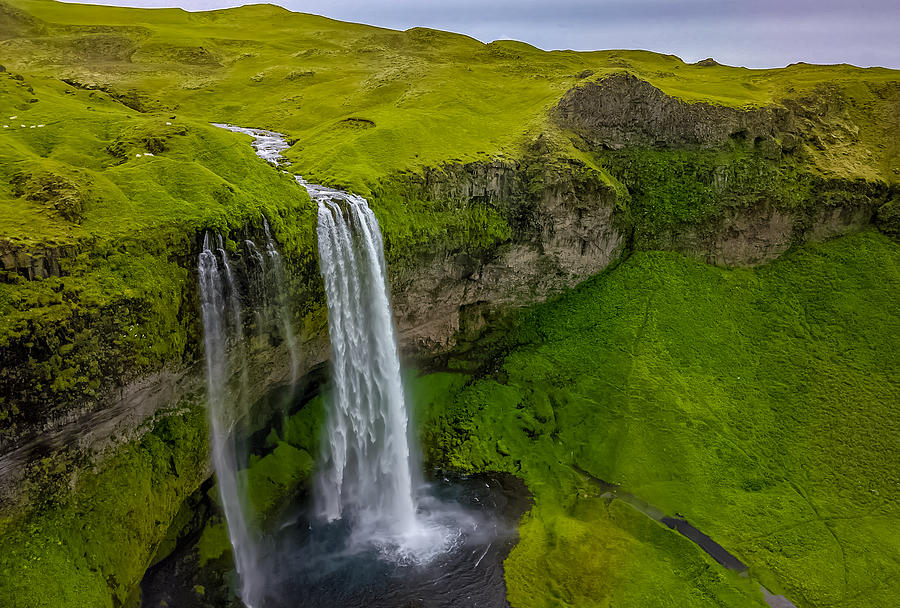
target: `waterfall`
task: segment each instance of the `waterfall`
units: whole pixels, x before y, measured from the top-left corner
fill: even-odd
[[[274,277],[273,283],[276,290],[276,299],[282,336],[288,349],[291,365],[291,386],[295,385],[298,379],[297,375],[299,370],[296,339],[293,333],[289,315],[289,310],[287,294],[284,288],[285,281],[281,257],[276,248],[270,232],[268,221],[264,217],[264,232],[267,240],[266,245],[267,254],[271,260]]]
[[[333,361],[333,395],[326,421],[326,434],[315,486],[318,514],[329,522],[338,519],[349,520],[358,540],[377,544],[383,550],[417,560],[441,550],[445,543],[443,532],[418,517],[407,429],[408,421],[388,293],[383,245],[378,223],[364,198],[335,190],[310,189],[318,205],[318,233],[320,268],[325,286]]]
[[[208,232],[204,237],[198,265],[208,389],[208,415],[213,463],[216,473],[221,501],[233,550],[236,570],[241,581],[241,598],[247,606],[251,607],[258,594],[257,583],[261,578],[255,570],[255,545],[249,532],[237,476],[238,458],[234,434],[236,415],[233,404],[228,401],[227,386],[229,371],[227,345],[227,316],[231,314],[233,327],[241,328],[240,306],[231,271],[224,248],[220,247],[213,252]],[[241,382],[245,384],[246,364],[242,361]],[[234,329],[236,335],[242,335],[242,330]],[[217,253],[223,264],[220,271]]]
[[[247,431],[239,427],[248,419],[249,374],[240,296],[222,237],[217,235],[215,248],[207,232],[199,257],[198,268],[208,387],[208,413],[212,458],[240,585],[240,597],[248,608],[258,607],[264,591],[265,575],[259,566],[258,540],[252,532],[249,523],[251,512],[244,489],[239,482],[239,469],[246,464],[248,453],[238,442]],[[255,278],[261,284],[251,290],[259,301],[254,303],[268,309],[271,299],[264,294],[275,292],[281,322],[274,329],[280,332],[290,351],[292,381],[296,381],[297,363],[294,341],[284,289],[279,255],[266,225],[267,253],[273,263],[273,273],[264,272]],[[248,257],[266,268],[265,259],[253,241],[247,240]],[[237,393],[233,398],[228,390],[229,380],[234,376],[239,380]],[[271,331],[273,327],[265,326],[263,331]]]
[[[386,278],[386,268],[379,225],[365,198],[309,182],[297,175],[293,176],[318,205],[318,234],[320,269],[325,285],[332,356],[334,386],[315,482],[315,499],[317,514],[325,521],[345,520],[352,527],[351,540],[364,547],[376,547],[385,557],[422,563],[451,549],[467,530],[474,532],[477,526],[465,528],[468,517],[443,507],[426,495],[417,496],[418,463],[411,456],[408,435],[408,420]],[[218,127],[252,136],[257,155],[279,168],[290,164],[280,153],[289,147],[281,133],[213,122]],[[250,257],[264,269],[270,266],[280,286],[281,260],[271,243],[266,223],[266,252],[271,264],[252,242],[247,243]],[[295,362],[293,335],[285,331],[287,346]],[[276,302],[283,311],[284,294],[276,294]]]
[[[256,311],[257,334],[262,335],[275,334],[280,336],[288,352],[290,363],[292,387],[298,381],[299,361],[296,341],[290,319],[289,300],[285,287],[285,278],[280,253],[278,252],[270,233],[268,222],[264,218],[264,232],[266,236],[266,255],[263,254],[252,240],[245,240],[250,259],[259,267],[252,275],[251,289],[261,304],[260,310]]]

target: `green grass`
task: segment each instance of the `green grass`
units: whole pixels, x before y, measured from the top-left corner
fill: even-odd
[[[91,608],[120,606],[143,576],[152,559],[156,544],[163,540],[170,522],[183,502],[203,480],[208,456],[204,408],[193,406],[186,410],[161,417],[141,439],[121,447],[108,457],[101,469],[82,468],[72,488],[48,484],[44,491],[42,508],[24,520],[6,524],[0,535],[0,605],[16,608],[57,607],[63,606]],[[59,481],[71,479],[65,470],[55,471],[57,461],[48,459],[42,464],[49,468],[47,477]]]
[[[482,378],[426,376],[425,400],[429,405],[424,437],[430,460],[465,469],[498,469],[521,475],[535,494],[535,508],[522,525],[522,540],[507,562],[509,593],[514,606],[651,605],[705,605],[725,589],[717,583],[698,595],[667,603],[668,592],[696,574],[699,560],[669,581],[666,577],[674,557],[659,541],[628,537],[595,496],[599,490],[580,471],[616,484],[670,514],[680,513],[750,565],[752,575],[772,589],[784,591],[799,606],[888,606],[900,600],[895,582],[900,570],[900,510],[896,492],[900,462],[897,451],[900,362],[896,347],[900,334],[900,246],[886,237],[870,231],[824,244],[803,246],[770,265],[754,270],[714,268],[665,252],[641,252],[558,299],[526,313],[495,373]],[[636,582],[650,570],[658,574],[645,588]],[[589,555],[578,547],[603,546]]]
[[[84,406],[101,400],[113,381],[126,381],[141,374],[190,359],[199,332],[195,317],[180,312],[181,302],[190,303],[195,292],[188,262],[203,231],[261,230],[262,219],[267,217],[284,254],[301,266],[315,261],[315,210],[305,191],[292,179],[258,159],[244,137],[168,114],[141,114],[122,105],[103,92],[82,90],[47,77],[18,78],[0,72],[0,99],[14,106],[23,94],[39,100],[24,110],[12,110],[17,128],[4,129],[0,141],[0,251],[44,257],[59,249],[59,276],[30,281],[14,271],[0,273],[0,340],[4,396],[0,398],[1,435],[14,437],[24,426],[61,414],[74,403]]]
[[[272,222],[309,204],[305,191],[289,178],[257,160],[246,139],[200,122],[176,118],[168,113],[141,114],[121,105],[104,92],[82,90],[47,77],[28,77],[19,82],[8,73],[0,73],[0,99],[13,105],[22,86],[31,88],[39,102],[24,110],[11,110],[14,122],[3,116],[2,123],[14,123],[0,137],[0,212],[0,236],[15,245],[58,246],[93,239],[136,239],[153,230],[165,238],[190,239],[195,231],[206,226],[223,228],[269,215]]]
[[[39,21],[31,24],[20,22],[3,45],[12,67],[23,71],[74,78],[84,83],[108,86],[123,95],[133,95],[146,109],[165,109],[197,119],[271,128],[288,133],[295,142],[288,155],[299,172],[316,181],[346,186],[367,195],[383,177],[448,162],[520,155],[523,146],[549,127],[545,112],[588,71],[588,80],[627,69],[668,93],[686,100],[739,107],[765,105],[809,95],[826,84],[847,100],[848,113],[861,126],[857,137],[831,154],[820,154],[818,161],[841,173],[897,177],[892,173],[898,150],[888,137],[897,122],[882,99],[898,79],[896,70],[802,64],[767,70],[686,64],[676,57],[643,51],[546,52],[513,40],[484,44],[462,35],[415,27],[403,32],[337,21],[267,5],[189,14],[176,9],[153,11],[56,3],[45,0],[6,0]]]

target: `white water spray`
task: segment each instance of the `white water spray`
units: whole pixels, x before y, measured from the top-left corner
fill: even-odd
[[[221,235],[216,235],[214,247],[211,235],[206,233],[199,258],[198,267],[208,386],[208,413],[212,456],[221,500],[240,584],[240,597],[248,608],[259,606],[265,589],[265,574],[259,567],[259,540],[250,525],[252,509],[240,480],[239,470],[247,464],[247,452],[240,442],[246,437],[246,429],[241,427],[248,422],[249,376],[246,344],[244,340],[242,309],[238,288]],[[245,241],[249,260],[253,260],[260,268],[250,274],[254,307],[265,309],[268,319],[258,325],[265,334],[271,331],[280,333],[288,348],[291,360],[291,381],[295,384],[298,369],[295,340],[291,325],[279,254],[266,224],[266,252],[272,263],[266,265],[266,258],[251,240]],[[239,383],[236,393],[229,392],[229,379],[237,376]],[[273,309],[277,309],[279,322],[275,322]]]
[[[309,189],[318,204],[318,232],[320,268],[325,284],[332,353],[334,391],[316,483],[316,498],[319,515],[329,521],[343,519],[351,521],[355,541],[375,546],[385,554],[403,560],[425,561],[444,550],[451,539],[444,528],[418,516],[408,435],[408,421],[386,279],[383,245],[378,223],[364,198],[343,192],[317,187]]]
[[[227,384],[230,374],[227,349],[228,313],[231,314],[234,336],[242,337],[239,300],[224,248],[212,249],[210,245],[210,234],[205,234],[198,265],[208,388],[208,414],[212,454],[223,509],[233,550],[236,570],[241,581],[241,597],[247,607],[252,608],[260,594],[262,577],[255,567],[257,562],[256,547],[248,528],[245,507],[238,481],[238,458],[234,430],[239,414],[228,397]],[[246,391],[246,366],[242,360],[240,403]],[[220,271],[219,259],[223,265]]]
[[[324,278],[327,298],[330,336],[333,350],[334,402],[328,417],[328,438],[317,486],[317,495],[322,515],[329,520],[339,519],[347,509],[354,515],[402,531],[414,525],[415,511],[412,493],[407,436],[407,416],[400,377],[400,369],[385,281],[384,263],[377,221],[363,199],[345,194],[346,221],[339,202],[324,200],[319,202],[318,233],[321,271]]]
[[[318,232],[320,268],[325,283],[332,354],[334,389],[333,401],[327,415],[326,430],[316,481],[316,503],[320,516],[327,521],[343,519],[352,525],[352,540],[360,547],[376,547],[387,557],[407,561],[424,562],[447,550],[459,539],[463,529],[448,514],[430,504],[421,511],[414,482],[418,475],[410,452],[407,415],[386,280],[386,271],[381,233],[377,221],[364,198],[309,182],[294,176],[318,205]],[[274,132],[213,123],[219,127],[252,136],[257,155],[278,167],[290,164],[280,155],[288,146],[282,135]],[[273,265],[281,261],[272,256]]]
[[[296,341],[292,328],[289,315],[288,297],[284,288],[285,278],[280,254],[276,248],[270,232],[268,221],[264,217],[264,232],[267,240],[266,250],[272,264],[273,279],[272,283],[276,289],[276,303],[278,310],[281,333],[287,347],[291,364],[291,386],[296,385],[298,378],[299,364]]]

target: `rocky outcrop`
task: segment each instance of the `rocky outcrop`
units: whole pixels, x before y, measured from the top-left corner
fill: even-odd
[[[892,129],[890,116],[900,105],[900,87],[889,84],[871,90],[876,103],[867,109],[885,119],[861,126],[852,104],[835,85],[823,84],[802,95],[769,106],[741,108],[683,101],[626,72],[621,72],[572,88],[550,113],[556,124],[576,134],[576,145],[593,152],[622,187],[627,197],[628,216],[635,248],[674,250],[710,263],[743,267],[772,261],[793,245],[839,236],[875,223],[884,229],[897,188],[884,180],[877,153],[866,144],[866,138],[884,139],[877,131]]]
[[[553,119],[562,127],[573,131],[595,146],[610,149],[619,149],[627,147],[669,147],[692,146],[704,148],[722,147],[732,140],[749,141],[774,141],[781,133],[793,131],[793,115],[787,109],[779,107],[741,109],[704,103],[690,103],[667,95],[649,83],[627,72],[622,72],[571,89],[560,101],[552,112]]]
[[[629,148],[680,149],[752,151],[771,161],[784,160],[806,164],[810,170],[828,177],[859,178],[892,182],[900,176],[896,146],[885,146],[883,142],[894,140],[900,119],[900,82],[867,84],[869,97],[856,97],[836,83],[822,83],[801,92],[790,88],[788,95],[768,105],[739,107],[687,101],[671,96],[649,83],[628,72],[619,72],[575,87],[568,91],[551,111],[551,117],[559,126],[575,133],[588,145],[597,150],[617,150]]]
[[[73,245],[48,248],[36,250],[33,248],[18,246],[12,243],[0,241],[0,282],[15,276],[23,277],[28,280],[40,279],[52,276],[61,276],[60,263],[61,259],[75,257],[79,249]]]
[[[474,306],[487,310],[530,305],[569,288],[602,270],[623,252],[625,237],[616,218],[616,197],[611,187],[575,164],[558,164],[539,158],[519,164],[495,162],[447,166],[427,172],[414,183],[409,195],[460,205],[485,204],[499,210],[512,228],[511,239],[491,247],[446,247],[439,245],[422,251],[411,260],[390,267],[392,299],[401,347],[408,353],[419,356],[437,353],[452,346],[465,310]]]

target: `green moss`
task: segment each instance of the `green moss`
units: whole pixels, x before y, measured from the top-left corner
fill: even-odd
[[[94,405],[116,385],[192,357],[191,347],[199,342],[196,316],[181,310],[194,305],[193,255],[199,233],[208,228],[227,233],[260,226],[267,217],[285,255],[301,269],[313,265],[315,258],[315,210],[304,190],[289,176],[273,170],[230,133],[204,124],[162,115],[143,115],[99,95],[44,78],[26,79],[43,103],[27,119],[45,127],[4,132],[0,155],[0,248],[20,269],[3,273],[0,285],[0,385],[4,394],[17,396],[16,402],[0,402],[0,417],[5,421],[0,434],[13,438],[25,429],[72,408]],[[9,73],[0,73],[0,98],[12,96],[19,84]],[[42,280],[24,280],[33,259],[52,275]]]
[[[324,411],[323,398],[315,397],[294,414],[283,419],[280,433],[273,427],[267,436],[264,449],[252,455],[246,467],[239,472],[239,483],[247,497],[246,511],[249,515],[250,525],[263,530],[284,505],[303,491],[311,475],[318,448]]]
[[[247,489],[248,500],[256,517],[263,520],[283,504],[286,498],[296,493],[298,488],[311,474],[314,460],[306,450],[299,449],[285,442],[278,442],[274,450],[262,457],[252,457],[249,466],[241,475],[241,482]]]
[[[457,200],[424,198],[419,176],[399,176],[380,185],[372,195],[372,205],[378,217],[385,241],[386,253],[392,265],[402,266],[417,261],[423,250],[436,251],[468,250],[474,252],[491,248],[510,239],[512,231],[507,221],[497,209],[485,203],[468,202]]]
[[[214,520],[210,520],[204,528],[196,545],[199,566],[202,567],[211,561],[216,560],[232,550],[229,538],[226,524],[220,517]]]
[[[587,499],[578,504],[582,513],[576,516],[536,507],[520,526],[520,540],[506,561],[506,577],[510,603],[514,606],[592,607],[611,606],[766,606],[754,582],[725,571],[688,540],[616,500],[608,508],[601,499]]]
[[[752,575],[772,589],[782,590],[798,605],[892,605],[899,598],[887,582],[900,573],[899,512],[893,491],[900,463],[892,446],[898,431],[892,407],[900,401],[900,364],[894,346],[900,336],[900,319],[896,314],[900,289],[900,246],[872,231],[822,244],[802,246],[770,265],[753,270],[713,268],[666,252],[637,252],[616,267],[552,302],[532,308],[506,342],[508,351],[495,375],[482,378],[440,377],[429,384],[447,387],[442,398],[438,390],[425,425],[426,455],[434,462],[466,470],[501,470],[521,475],[535,495],[535,507],[521,529],[522,541],[506,565],[510,596],[515,606],[590,605],[614,599],[618,605],[647,605],[648,598],[678,597],[683,580],[725,575],[696,561],[674,568],[659,565],[682,553],[646,521],[637,526],[617,508],[606,513],[591,498],[598,491],[583,473],[612,482],[670,514],[680,513],[750,565]],[[732,582],[721,580],[671,605],[703,605],[717,597],[745,597]],[[642,598],[631,584],[648,571],[657,573]],[[581,544],[604,548],[594,557],[580,551]],[[586,563],[595,576],[579,577]],[[612,571],[598,588],[601,570]]]
[[[723,151],[630,149],[621,151],[602,153],[601,162],[627,191],[625,206],[640,239],[651,239],[663,233],[695,228],[707,229],[730,208],[766,207],[794,212],[819,203],[813,195],[814,177],[797,169],[795,163],[776,163],[756,153],[741,151]]]
[[[163,538],[182,501],[200,484],[207,456],[205,417],[202,409],[196,407],[159,418],[151,430],[138,441],[126,445],[107,458],[98,469],[83,468],[73,480],[74,488],[58,487],[48,491],[43,505],[6,532],[0,540],[0,605],[26,608],[67,606],[91,608],[120,605],[141,578],[152,558],[154,548]]]
[[[876,222],[881,230],[885,233],[895,238],[900,238],[900,200],[895,196],[894,200],[889,201],[880,207],[876,213]]]

